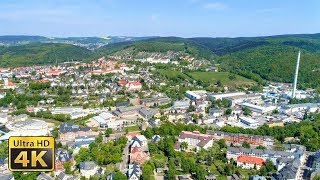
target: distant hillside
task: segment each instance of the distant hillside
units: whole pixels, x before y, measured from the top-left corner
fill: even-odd
[[[62,62],[74,60],[77,61],[85,60],[93,57],[94,53],[86,48],[75,46],[67,44],[59,44],[53,43],[43,44],[38,43],[34,44],[30,44],[18,46],[2,47],[0,49],[0,67],[13,67],[33,65],[50,64],[57,62]]]
[[[129,52],[125,50],[129,50],[134,56],[140,52],[155,52],[164,53],[168,51],[181,52],[193,56],[197,58],[202,58],[206,59],[211,60],[216,56],[211,50],[206,47],[188,39],[181,38],[177,37],[163,37],[161,38],[155,38],[149,39],[142,41],[130,42],[126,42],[114,44],[107,45],[103,47],[99,48],[97,52],[102,55],[107,55],[112,54],[119,51],[124,51],[124,53]]]
[[[159,38],[143,37],[139,38],[123,37],[95,38],[97,37],[79,38],[56,38],[50,39],[39,36],[0,36],[0,42],[17,42],[18,44],[22,42],[41,42],[36,44],[27,44],[19,46],[0,47],[0,66],[16,66],[36,64],[44,64],[53,63],[57,59],[58,62],[67,61],[72,59],[78,60],[114,54],[119,55],[139,56],[140,55],[147,56],[151,54],[168,54],[167,51],[177,52],[192,56],[198,59],[214,60],[215,63],[220,63],[220,70],[237,74],[256,81],[263,84],[262,79],[273,81],[286,82],[292,82],[297,53],[300,49],[301,53],[301,63],[299,75],[299,84],[300,88],[309,87],[320,87],[320,34],[298,34],[296,35],[285,35],[258,37],[226,38],[190,38],[168,37]],[[88,44],[103,44],[102,41],[107,44],[95,50],[87,50],[92,48]],[[59,44],[45,44],[42,42],[54,42]],[[68,45],[74,42],[77,46]],[[84,48],[78,47],[83,45]]]
[[[269,36],[261,37],[250,37],[228,38],[191,38],[189,39],[208,48],[217,55],[221,56],[232,53],[248,49],[272,44],[273,43],[278,43],[285,45],[289,45],[297,47],[305,48],[310,50],[313,49],[319,49],[320,33],[318,34],[308,34],[286,35]]]
[[[15,35],[9,35],[5,36],[0,36],[0,45],[11,46],[21,45],[33,43],[59,43],[70,44],[87,48],[93,50],[105,45],[110,44],[122,42],[133,41],[145,40],[154,37],[138,37],[120,36],[98,37],[67,37],[65,38],[55,37],[33,36]]]
[[[262,41],[258,40],[252,43],[252,47],[244,47],[240,50],[233,49],[218,58],[218,62],[220,62],[224,70],[240,74],[246,76],[250,72],[258,75],[264,79],[273,81],[284,82],[292,82],[295,65],[299,49],[302,53],[298,79],[300,88],[309,87],[315,88],[320,85],[320,39],[316,38],[296,37],[288,37],[280,36],[278,37],[272,37],[266,38]],[[257,42],[264,42],[258,46]],[[224,52],[226,52],[228,48],[224,48]]]

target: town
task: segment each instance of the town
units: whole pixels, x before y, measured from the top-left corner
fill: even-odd
[[[319,118],[320,104],[316,99],[320,95],[313,89],[297,90],[297,78],[293,84],[269,82],[259,89],[254,89],[255,84],[243,84],[237,87],[233,87],[218,81],[209,86],[203,81],[196,80],[191,77],[176,79],[166,75],[170,70],[164,73],[163,65],[185,77],[184,71],[197,71],[205,62],[177,53],[168,52],[165,56],[144,53],[138,60],[130,57],[115,56],[101,57],[90,63],[78,62],[71,62],[52,65],[20,67],[16,68],[1,68],[0,131],[1,150],[0,179],[8,179],[24,176],[41,180],[57,179],[61,180],[80,179],[160,179],[204,179],[208,180],[219,179],[297,179],[311,178],[320,175],[320,157],[317,151],[320,147],[318,136],[311,127],[319,128]],[[55,163],[55,171],[51,173],[33,173],[9,172],[6,154],[7,140],[12,136],[53,136],[56,140]],[[214,65],[204,71],[208,72],[219,72],[219,65]],[[186,66],[182,63],[186,61],[193,62]],[[231,81],[237,77],[229,76]]]

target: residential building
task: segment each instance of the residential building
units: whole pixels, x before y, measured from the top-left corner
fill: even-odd
[[[82,176],[87,177],[85,178],[90,178],[90,176],[93,176],[97,174],[101,174],[101,172],[99,172],[99,168],[100,169],[96,162],[92,161],[87,161],[83,162],[80,162],[79,167],[81,175]]]
[[[61,124],[59,130],[58,138],[59,140],[62,144],[66,144],[66,142],[71,141],[73,142],[74,141],[76,137],[81,136],[91,136],[91,135],[95,136],[99,135],[99,132],[92,131],[89,127],[81,127],[77,125],[73,124],[69,124],[65,123],[67,124]]]
[[[127,171],[128,175],[128,180],[139,180],[142,173],[140,166],[135,162],[131,163],[133,164],[129,164],[128,173]]]
[[[128,91],[132,91],[141,90],[142,88],[142,84],[139,82],[128,82],[125,86]]]
[[[180,146],[182,142],[184,142],[188,143],[188,149],[194,148],[198,148],[196,149],[199,150],[202,148],[206,149],[213,146],[213,139],[211,135],[206,134],[202,134],[198,131],[189,132],[187,131],[182,131],[179,136],[178,139],[177,143],[176,141],[175,148],[176,150],[180,150]]]
[[[214,117],[219,117],[223,115],[223,111],[219,109],[215,109],[211,108],[213,109],[209,109],[209,115],[213,116]]]
[[[150,159],[150,158],[149,154],[141,150],[141,148],[137,147],[133,147],[132,149],[131,147],[130,158],[130,163],[136,162],[138,164],[142,164]]]
[[[64,170],[64,163],[69,162],[70,162],[72,167],[74,164],[74,159],[71,154],[67,152],[68,151],[63,149],[59,148],[61,149],[57,149],[55,155],[55,171],[60,171]]]
[[[278,168],[278,172],[273,174],[271,179],[275,180],[282,179],[288,179],[293,180],[298,178],[299,176],[302,163],[300,162],[303,162],[305,158],[305,150],[306,150],[304,146],[291,144],[284,144],[283,146],[285,150],[285,151],[264,150],[256,149],[237,148],[233,147],[228,147],[227,150],[227,159],[231,159],[238,160],[238,157],[243,156],[243,155],[248,156],[260,158],[266,161],[268,159],[272,161],[276,166]],[[290,160],[281,160],[278,158],[285,158]]]
[[[158,110],[157,109],[145,108],[141,108],[139,111],[139,113],[143,118],[148,119],[152,118],[152,117],[158,113]]]
[[[258,171],[261,167],[261,166],[265,165],[265,160],[261,158],[250,156],[245,155],[242,155],[238,156],[238,157],[236,161],[237,162],[237,166],[238,166],[244,169],[252,169],[256,168]]]
[[[54,178],[47,174],[43,172],[41,172],[37,178],[36,180],[54,180]]]
[[[209,130],[208,129],[207,134],[212,135],[213,139],[216,140],[224,139],[228,145],[232,143],[239,146],[243,144],[243,142],[246,142],[253,146],[259,146],[259,145],[267,147],[273,146],[274,142],[274,141],[273,137],[269,136],[264,136],[249,134],[231,133],[219,131],[213,131]]]
[[[171,103],[171,99],[167,97],[155,97],[153,98],[148,98],[142,99],[140,100],[140,104],[145,106],[147,107],[156,106],[160,106],[165,105]]]
[[[146,147],[148,146],[148,142],[147,138],[143,135],[137,135],[133,137],[130,142],[131,148],[134,147],[139,147],[139,148],[147,146]]]
[[[112,112],[115,116],[120,117],[129,117],[136,116],[138,115],[141,108],[143,108],[143,106],[139,105],[138,106],[122,107],[117,107],[117,110]]]

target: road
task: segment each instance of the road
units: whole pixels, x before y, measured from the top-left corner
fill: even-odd
[[[308,179],[311,168],[312,155],[314,155],[314,152],[310,152],[306,151],[305,158],[302,162],[302,164],[300,168],[299,180],[300,179]]]
[[[122,155],[122,160],[120,164],[120,171],[125,174],[126,174],[128,170],[129,156],[129,143],[127,143],[127,144],[124,148]]]

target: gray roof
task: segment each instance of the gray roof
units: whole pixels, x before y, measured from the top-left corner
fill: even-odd
[[[282,157],[288,157],[293,156],[294,153],[282,151],[267,150],[255,149],[238,148],[232,147],[227,147],[228,152],[235,153],[241,153],[239,152],[246,154],[256,154],[260,156],[264,156],[277,157],[277,156]]]
[[[147,116],[151,116],[155,115],[158,111],[157,109],[145,108],[141,108],[139,112],[141,114]]]
[[[41,172],[37,178],[37,180],[53,180],[54,178],[48,175],[43,172]]]
[[[79,166],[80,170],[90,170],[94,169],[97,165],[97,163],[93,161],[84,161],[86,162],[81,162]]]
[[[66,172],[62,172],[56,177],[60,180],[75,180],[76,178],[72,175],[68,175],[64,173]]]
[[[64,123],[66,124],[61,124],[59,130],[60,133],[77,132],[80,131],[90,131],[90,128],[88,127],[81,127],[77,125],[70,123]]]

